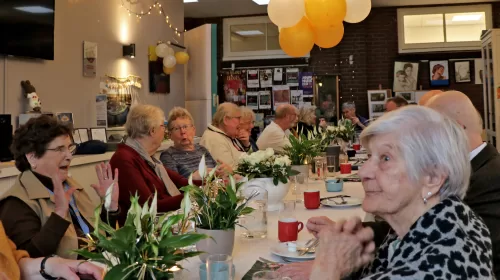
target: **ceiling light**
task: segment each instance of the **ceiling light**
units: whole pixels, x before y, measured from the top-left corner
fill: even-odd
[[[268,5],[270,1],[271,0],[251,0],[254,2],[258,4],[259,5]]]
[[[54,13],[54,10],[52,9],[40,6],[21,6],[19,7],[14,7],[14,9],[19,10],[25,12],[39,14],[43,14]]]
[[[466,14],[462,15],[457,15],[453,16],[452,21],[458,22],[471,21],[477,21],[481,19],[482,15],[480,14],[469,14],[465,15]]]
[[[264,33],[258,30],[245,30],[241,31],[236,31],[235,33],[242,36],[252,36],[263,35]]]
[[[198,2],[198,0],[183,0],[184,3],[191,3]]]

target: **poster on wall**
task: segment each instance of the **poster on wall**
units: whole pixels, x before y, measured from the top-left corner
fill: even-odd
[[[290,104],[291,99],[290,88],[288,85],[281,85],[277,86],[273,86],[272,94],[273,96],[273,107],[275,111],[279,105],[286,104]]]
[[[442,61],[429,61],[430,75],[430,85],[433,86],[449,86],[450,82],[449,81],[449,68],[447,59]]]
[[[287,68],[286,71],[286,81],[288,86],[291,87],[298,87],[299,85],[299,69],[297,68]]]
[[[149,93],[158,93],[165,94],[170,93],[170,74],[166,74],[164,71],[163,58],[157,57],[155,51],[157,46],[149,46],[149,51],[148,55],[149,59],[148,65],[149,75]]]
[[[271,95],[270,91],[260,91],[259,94],[259,109],[271,109]]]
[[[298,106],[302,103],[303,99],[303,91],[301,90],[291,90],[291,103],[298,108],[301,108]]]
[[[255,69],[256,70],[248,70],[247,73],[247,88],[259,88],[259,70]]]
[[[283,68],[274,68],[274,72],[273,79],[275,81],[282,81],[283,79]]]
[[[252,92],[248,91],[246,95],[246,107],[247,107],[253,110],[258,110],[259,108],[259,92]]]
[[[74,122],[73,117],[73,113],[69,112],[57,112],[56,115],[57,119],[62,123],[69,126],[73,127]]]
[[[102,126],[106,127],[107,125],[107,109],[106,111],[107,103],[107,95],[105,94],[100,94],[96,95],[96,114],[97,126]]]
[[[232,102],[238,105],[244,105],[246,102],[246,71],[242,70],[237,70],[233,71],[228,71],[223,74],[224,84],[224,93],[226,102]]]
[[[300,76],[299,82],[299,88],[303,90],[303,95],[313,95],[313,73],[311,72],[301,72],[299,76]]]
[[[88,77],[96,77],[97,55],[97,43],[84,41],[83,44],[83,76]]]
[[[474,60],[475,78],[475,84],[483,84],[483,73],[484,65],[482,59],[476,59]]]
[[[260,75],[259,73],[260,81],[260,87],[263,88],[267,88],[272,87],[272,69],[263,69],[265,70],[260,70]]]
[[[399,96],[405,99],[408,103],[412,103],[416,102],[415,96],[415,92],[398,92],[394,94],[397,96]]]
[[[468,83],[472,81],[471,79],[470,66],[470,61],[456,61],[455,63],[454,61],[455,77],[455,83]]]
[[[385,111],[385,104],[390,92],[390,90],[369,90],[367,91],[368,95],[368,99],[369,119],[377,118],[378,117],[382,116]]]
[[[409,91],[414,91],[417,89],[418,71],[419,67],[419,63],[407,62],[400,62],[396,61],[394,67],[394,73],[393,80],[394,78],[393,88],[394,92]]]

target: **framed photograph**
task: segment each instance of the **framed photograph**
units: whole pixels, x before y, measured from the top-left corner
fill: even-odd
[[[367,92],[368,96],[369,118],[372,119],[379,117],[385,112],[385,103],[388,98],[391,97],[391,90],[389,89],[384,89],[382,90],[368,90]]]
[[[482,59],[475,59],[474,61],[475,79],[475,84],[483,84],[483,74],[484,64]]]
[[[433,86],[449,86],[450,82],[449,81],[449,67],[448,62],[447,60],[443,60],[441,61],[429,61],[430,73],[430,85]]]
[[[271,109],[271,96],[270,91],[260,91],[259,96],[259,109]]]
[[[470,61],[455,61],[454,63],[455,77],[455,83],[468,83],[472,81],[471,77],[470,68]]]
[[[419,67],[419,63],[411,62],[400,62],[396,61],[394,68],[394,79],[393,88],[394,92],[414,91],[417,90],[418,73]]]
[[[247,92],[246,99],[246,106],[251,109],[254,110],[258,110],[259,108],[259,92]]]
[[[398,92],[397,91],[396,96],[400,96],[404,98],[404,99],[410,103],[411,102],[415,102],[415,93],[413,92]]]
[[[276,86],[273,86],[272,91],[273,107],[275,111],[279,105],[286,104],[290,104],[291,102],[291,96],[290,87],[287,85],[280,85]]]
[[[78,130],[74,130],[73,133],[73,142],[76,144],[81,144],[82,142],[80,137],[79,134]]]
[[[77,138],[76,140],[75,135],[76,133],[80,142],[77,144],[83,143],[89,141],[89,136],[88,129],[86,128],[76,128],[78,129],[74,129],[74,131],[73,135],[75,143],[77,143]]]
[[[66,125],[73,126],[74,122],[73,121],[73,114],[69,112],[57,112],[56,115],[57,119],[62,123]]]
[[[91,140],[97,140],[107,143],[106,130],[105,128],[90,128],[90,132]]]
[[[127,134],[125,130],[126,129],[109,129],[107,130],[106,131],[106,137],[107,143],[120,143],[126,138]]]

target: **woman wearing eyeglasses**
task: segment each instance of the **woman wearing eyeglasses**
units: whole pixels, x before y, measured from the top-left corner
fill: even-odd
[[[52,117],[43,115],[37,118],[30,119],[27,123],[15,131],[12,148],[16,166],[21,173],[16,180],[11,188],[0,196],[0,219],[4,226],[6,233],[19,249],[28,251],[29,255],[34,258],[48,256],[54,254],[66,258],[75,259],[76,255],[70,252],[82,246],[78,237],[82,237],[93,230],[92,224],[95,208],[99,205],[90,199],[85,188],[81,187],[76,181],[69,176],[69,167],[76,147],[72,142],[72,129],[62,124]],[[96,168],[99,185],[91,185],[103,200],[109,187],[113,187],[111,198],[111,204],[103,209],[101,219],[106,220],[109,215],[109,224],[114,224],[119,213],[118,196],[117,170],[112,171],[110,165],[100,164]]]
[[[194,179],[201,179],[198,169],[199,163],[204,154],[206,166],[209,170],[216,167],[217,163],[205,147],[194,143],[194,138],[196,131],[191,114],[185,109],[180,107],[174,107],[170,112],[168,118],[168,130],[170,138],[174,144],[161,154],[160,159],[167,168],[177,172],[187,179],[192,173]],[[221,163],[218,167],[217,175],[223,175],[226,173],[232,173],[232,169],[229,165]]]

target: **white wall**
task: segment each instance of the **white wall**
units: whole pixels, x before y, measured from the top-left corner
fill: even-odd
[[[16,125],[15,117],[24,109],[24,97],[20,84],[21,80],[30,80],[40,97],[43,111],[62,112],[73,112],[76,127],[95,127],[95,96],[99,91],[100,77],[106,74],[117,76],[137,75],[143,78],[143,87],[140,92],[141,102],[159,106],[167,113],[174,106],[184,106],[184,67],[179,65],[171,77],[171,94],[149,94],[148,73],[148,45],[155,45],[158,40],[170,40],[174,34],[168,27],[163,17],[155,15],[145,16],[138,22],[136,18],[128,15],[125,9],[120,8],[121,0],[83,0],[77,1],[57,0],[55,15],[55,61],[42,61],[0,57],[0,109],[2,113],[13,114],[13,125]],[[97,74],[95,78],[82,77],[82,49],[83,41],[98,42]],[[182,0],[159,0],[172,24],[182,30],[184,29],[184,9]],[[122,44],[136,43],[136,58],[131,60],[122,58]],[[178,42],[183,43],[182,35]]]

